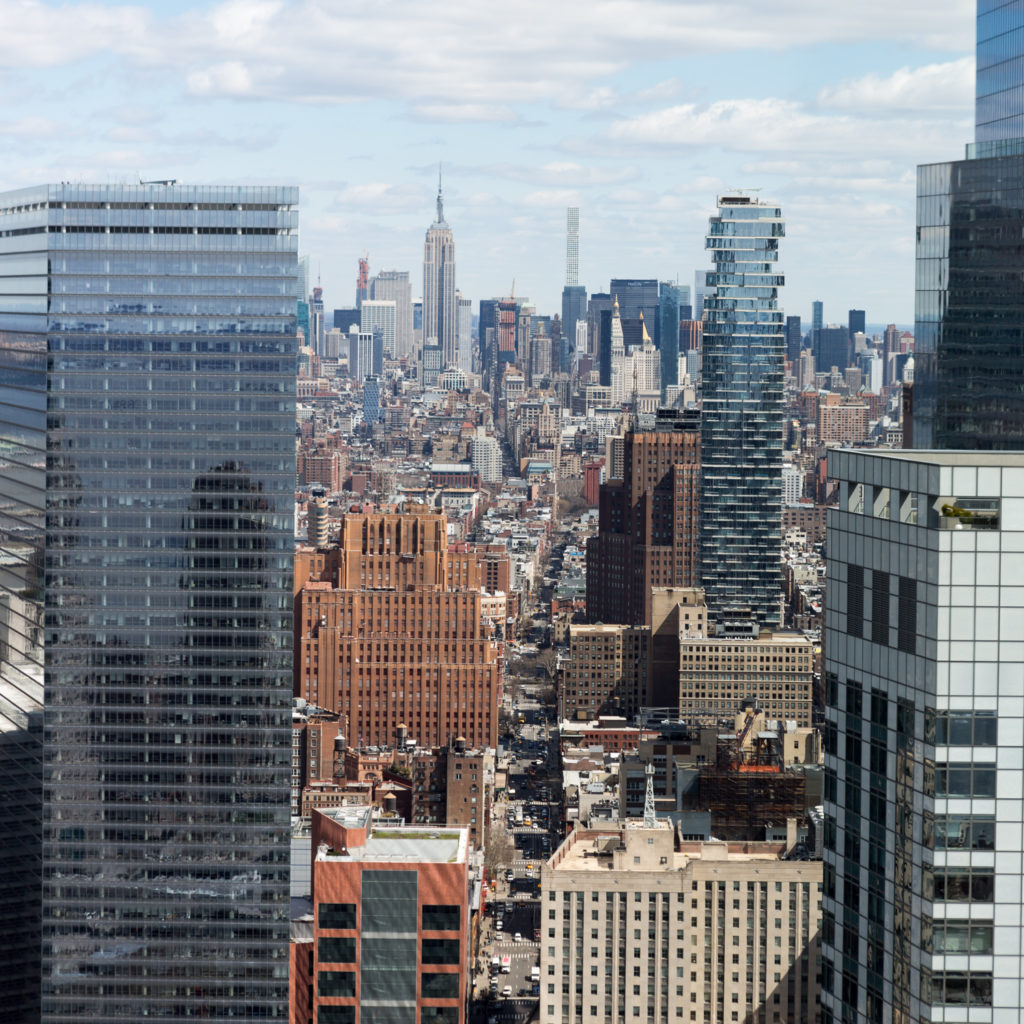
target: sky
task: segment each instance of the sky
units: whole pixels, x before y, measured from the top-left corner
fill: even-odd
[[[0,190],[51,181],[116,182],[172,178],[187,183],[300,185],[300,249],[321,281],[327,308],[354,305],[358,258],[367,252],[371,269],[410,270],[416,297],[422,290],[423,235],[434,217],[438,164],[443,166],[445,216],[454,232],[458,288],[473,301],[515,291],[545,313],[557,313],[565,277],[565,210],[580,207],[580,282],[591,291],[605,291],[611,277],[653,277],[693,285],[694,273],[709,268],[703,239],[718,193],[744,187],[781,204],[787,224],[780,250],[784,310],[809,320],[812,300],[823,300],[825,322],[845,322],[849,307],[866,309],[868,323],[913,324],[915,165],[960,158],[973,135],[975,4],[966,0],[861,0],[857,4],[748,0],[243,0],[129,4],[0,0]]]

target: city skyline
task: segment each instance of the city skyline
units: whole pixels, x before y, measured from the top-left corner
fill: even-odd
[[[797,4],[769,20],[738,1],[714,11],[637,0],[627,5],[521,10],[532,32],[493,34],[492,13],[472,5],[428,20],[414,8],[356,12],[276,4],[206,4],[180,14],[161,2],[131,8],[114,6],[5,5],[1,92],[10,111],[3,126],[11,155],[0,188],[46,180],[130,180],[175,177],[184,182],[287,181],[303,187],[304,222],[300,245],[331,306],[350,305],[363,249],[373,270],[399,268],[418,274],[424,224],[430,219],[437,159],[445,162],[446,213],[460,244],[460,291],[474,301],[516,286],[543,310],[556,311],[563,275],[565,206],[581,209],[580,281],[594,292],[618,275],[686,281],[708,267],[702,254],[703,226],[718,194],[741,185],[760,187],[786,208],[790,226],[786,310],[808,315],[812,299],[824,299],[827,319],[843,320],[848,307],[866,308],[869,322],[913,323],[914,166],[952,156],[971,135],[974,5],[960,3],[938,12],[919,4],[892,10],[872,5],[839,14]],[[723,87],[716,69],[724,54],[741,53]],[[827,209],[831,235],[816,234]],[[435,74],[440,52],[446,75]]]

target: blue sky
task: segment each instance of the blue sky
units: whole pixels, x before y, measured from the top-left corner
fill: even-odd
[[[823,299],[827,321],[844,321],[848,307],[866,308],[868,322],[913,322],[914,172],[917,163],[959,158],[972,135],[974,3],[864,0],[856,5],[781,0],[769,5],[753,0],[523,0],[501,4],[471,0],[229,0],[223,3],[64,3],[0,0],[0,189],[54,180],[102,182],[172,177],[191,182],[290,183],[302,186],[301,247],[322,279],[328,308],[353,303],[358,257],[367,250],[372,269],[409,269],[420,291],[423,235],[433,217],[437,163],[444,161],[445,214],[455,234],[458,286],[472,300],[517,291],[544,312],[557,312],[564,275],[565,206],[581,207],[581,284],[602,291],[612,276],[692,280],[706,265],[702,238],[718,191],[747,186],[782,204],[788,225],[779,260],[786,275],[785,310],[809,318],[812,299]]]

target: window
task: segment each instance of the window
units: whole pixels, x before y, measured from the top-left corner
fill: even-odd
[[[994,875],[992,871],[983,869],[936,868],[934,878],[934,900],[939,901],[964,902],[991,902],[994,897]]]
[[[318,960],[322,963],[354,963],[356,959],[355,937],[319,937],[318,942]]]
[[[320,903],[319,908],[319,928],[324,929],[356,929],[356,905],[352,903]]]
[[[996,771],[994,765],[976,765],[969,762],[953,762],[949,763],[937,763],[935,773],[936,797],[994,797],[996,788]]]
[[[351,1005],[342,1006],[320,1005],[317,1018],[319,1024],[355,1024],[356,1007]]]
[[[933,995],[935,1004],[986,1006],[992,1006],[992,978],[990,973],[966,972],[938,972],[933,975]]]
[[[991,923],[946,920],[935,922],[933,934],[933,953],[938,954],[992,954],[993,927]]]
[[[937,713],[935,727],[935,743],[939,745],[966,746],[997,746],[997,720],[995,711],[949,711]]]
[[[426,998],[459,998],[459,976],[458,972],[444,973],[425,973],[421,977],[421,997]]]
[[[460,907],[456,905],[424,905],[422,909],[422,930],[458,931],[460,926]]]
[[[318,996],[323,997],[350,997],[355,996],[355,972],[351,971],[340,972],[334,971],[321,971],[318,975]]]
[[[422,943],[422,955],[421,959],[423,964],[459,964],[460,941],[456,939],[437,939],[423,938]]]

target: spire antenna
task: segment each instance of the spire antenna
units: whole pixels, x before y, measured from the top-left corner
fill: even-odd
[[[437,212],[437,222],[441,224],[444,220],[443,211],[442,180],[442,165],[439,161],[438,176]]]

